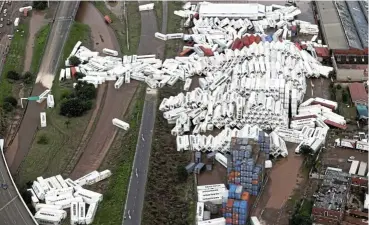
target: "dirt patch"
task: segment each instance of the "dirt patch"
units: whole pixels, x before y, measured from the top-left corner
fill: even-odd
[[[215,162],[213,166],[212,171],[206,171],[206,170],[199,175],[197,181],[198,181],[198,185],[207,185],[214,184],[225,183],[226,181],[226,168],[221,165],[220,163],[216,162]]]
[[[109,82],[106,97],[103,101],[101,115],[91,136],[78,163],[71,174],[71,178],[76,178],[94,170],[98,169],[106,154],[117,132],[117,128],[113,126],[111,122],[113,118],[119,118],[127,109],[138,86],[138,82],[133,81],[132,83],[123,85],[119,90],[115,90],[113,82]],[[116,49],[119,50],[119,44],[110,28],[105,23],[102,16],[96,8],[90,3],[86,2],[82,2],[79,10],[77,14],[77,20],[90,26],[95,49],[100,51],[104,48]]]
[[[26,52],[25,58],[24,67],[23,71],[29,71],[32,62],[33,50],[35,38],[35,36],[41,27],[46,24],[45,17],[46,12],[41,12],[35,11],[32,15],[30,20],[29,31],[29,37],[27,41]]]

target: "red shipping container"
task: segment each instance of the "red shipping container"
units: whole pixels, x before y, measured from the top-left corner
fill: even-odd
[[[71,67],[71,73],[73,77],[75,76],[76,72],[76,68],[75,67]]]
[[[232,50],[238,49],[242,49],[243,45],[243,43],[238,37],[233,43],[231,47]]]
[[[184,50],[178,55],[181,56],[186,56],[192,53],[193,51],[194,50],[189,48]]]
[[[249,38],[250,40],[249,36],[245,36],[241,39],[242,41],[244,46],[249,47],[250,43]]]
[[[344,125],[336,123],[330,120],[326,119],[325,121],[324,119],[324,123],[327,123],[325,124],[329,125],[345,130],[347,127],[347,125]]]
[[[249,36],[249,39],[250,43],[249,41],[250,45],[254,43],[256,38],[255,37],[253,34]]]
[[[232,219],[230,218],[226,218],[226,224],[232,224]]]
[[[202,50],[203,51],[205,56],[214,56],[214,54],[212,50],[208,48],[202,47],[204,46],[199,46]]]
[[[260,43],[261,39],[262,38],[258,35],[256,35],[255,37],[255,41],[258,45]]]
[[[226,207],[228,207],[232,208],[234,203],[234,199],[229,199],[228,198]]]
[[[24,11],[23,12],[25,17],[29,16],[28,15],[28,9],[24,9]]]

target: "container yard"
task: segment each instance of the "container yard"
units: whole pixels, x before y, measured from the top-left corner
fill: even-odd
[[[67,213],[66,209],[70,209],[70,225],[85,224],[92,224],[99,204],[103,199],[103,195],[99,193],[88,190],[84,187],[94,184],[110,177],[112,173],[108,170],[100,172],[94,171],[74,181],[70,179],[65,179],[60,175],[47,178],[39,177],[33,183],[32,188],[27,190],[31,193],[32,204],[36,211],[35,220],[41,224],[61,224],[67,217]]]

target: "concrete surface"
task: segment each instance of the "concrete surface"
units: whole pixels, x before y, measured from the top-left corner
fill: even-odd
[[[54,76],[62,51],[63,46],[68,36],[70,26],[72,25],[73,19],[78,8],[79,1],[69,2],[71,1],[64,1],[60,3],[51,31],[47,46],[43,58],[38,76],[38,81],[45,80],[50,80],[50,76]],[[25,113],[22,123],[13,142],[6,151],[6,159],[10,168],[11,173],[14,175],[29,150],[38,127],[39,121],[39,114],[44,108],[44,106],[35,102],[30,102]],[[36,83],[34,87],[31,95],[34,96],[40,95],[46,88],[40,83]]]
[[[157,101],[157,92],[148,88],[146,94],[141,123],[139,135],[137,143],[135,156],[133,164],[131,176],[126,199],[122,224],[127,225],[137,225],[141,224],[145,195],[145,190],[147,179],[147,172],[149,168],[149,164],[151,149],[152,137],[155,120]],[[157,23],[154,11],[145,11],[141,13],[141,33],[138,54],[151,54],[156,53],[161,56],[164,56],[165,44],[155,39],[154,34],[157,30]],[[166,34],[167,14],[167,2],[163,1],[163,13],[162,32]],[[146,4],[145,2],[139,3],[140,4]]]
[[[6,190],[0,187],[0,225],[34,225],[33,220],[27,210],[24,206],[15,189],[16,187],[13,186],[5,165],[3,158],[0,155],[0,185],[5,184],[9,186]]]

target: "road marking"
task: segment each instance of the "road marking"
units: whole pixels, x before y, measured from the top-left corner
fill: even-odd
[[[19,196],[17,195],[13,198],[1,208],[0,207],[0,212],[5,208],[11,203]]]

